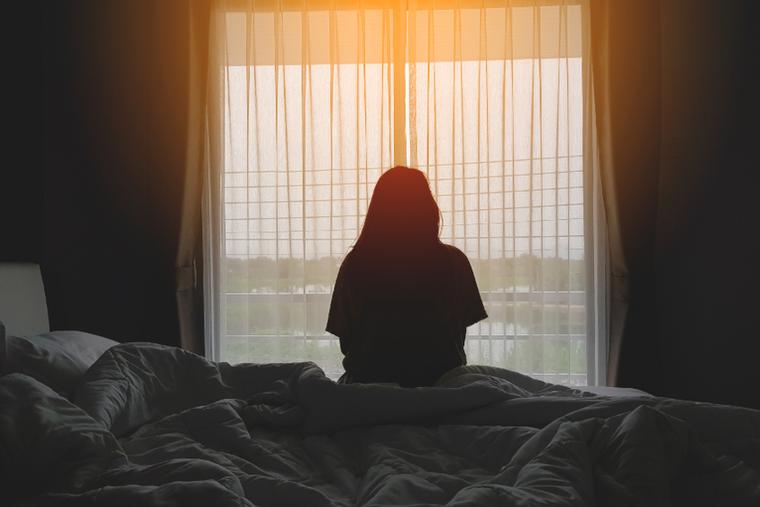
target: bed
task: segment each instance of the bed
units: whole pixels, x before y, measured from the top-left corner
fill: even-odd
[[[330,379],[314,363],[240,364],[215,363],[183,350],[150,343],[117,343],[80,332],[52,332],[23,337],[11,326],[3,340],[3,374],[0,378],[0,492],[4,505],[194,505],[209,506],[274,505],[323,506],[375,505],[658,506],[760,506],[760,410],[655,397],[633,390],[595,393],[545,383],[509,370],[471,365],[451,370],[431,388],[404,389],[387,385],[340,385]],[[48,372],[39,372],[42,363],[11,357],[20,354],[41,355],[46,342],[44,337],[73,357],[91,351],[61,379]],[[30,341],[40,350],[19,348],[18,340]]]

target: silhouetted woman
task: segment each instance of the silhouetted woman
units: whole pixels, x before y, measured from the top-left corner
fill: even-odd
[[[466,363],[464,348],[466,327],[487,317],[468,259],[459,249],[439,241],[440,212],[422,171],[403,167],[395,167],[381,175],[375,187],[360,236],[342,263],[335,283],[326,330],[340,338],[345,373],[340,382],[394,382],[406,387],[431,385],[447,370]]]

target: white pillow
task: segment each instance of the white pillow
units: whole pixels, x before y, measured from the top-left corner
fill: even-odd
[[[0,374],[22,373],[30,376],[47,385],[60,394],[68,396],[90,366],[108,349],[119,342],[81,331],[54,331],[33,336],[5,336],[4,342],[0,344]]]

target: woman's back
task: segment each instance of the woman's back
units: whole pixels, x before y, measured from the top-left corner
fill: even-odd
[[[396,255],[379,256],[358,248],[348,254],[341,267],[336,283],[326,330],[341,337],[341,347],[345,355],[344,364],[349,382],[395,382],[408,387],[433,384],[447,370],[466,363],[464,344],[466,327],[486,317],[469,262],[462,252],[452,246],[436,243],[427,247]]]

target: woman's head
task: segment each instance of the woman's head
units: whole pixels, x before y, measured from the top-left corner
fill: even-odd
[[[440,213],[425,176],[420,170],[398,166],[382,173],[375,186],[361,233],[356,243],[355,248],[373,248],[392,249],[402,243],[407,246],[435,244],[439,242]]]

